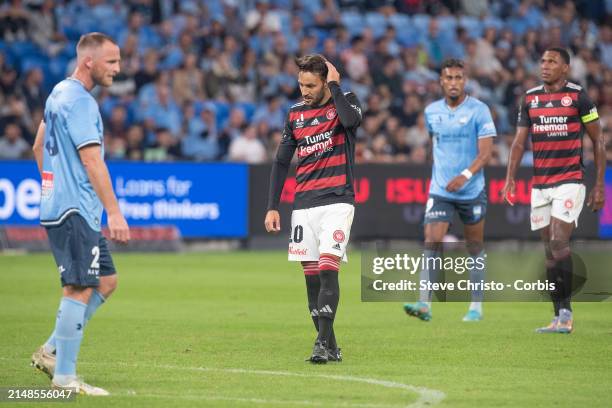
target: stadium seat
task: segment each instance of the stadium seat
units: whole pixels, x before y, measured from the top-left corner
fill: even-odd
[[[222,128],[225,124],[229,117],[231,106],[227,102],[219,101],[210,101],[214,104],[216,111],[216,121],[218,126]]]
[[[488,16],[484,18],[483,23],[485,27],[494,27],[498,32],[502,30],[505,26],[503,21],[498,18],[492,16]]]
[[[395,28],[397,41],[404,47],[412,47],[418,44],[418,40],[419,36],[417,31],[412,22],[412,19],[407,14],[398,14],[390,15],[388,22]]]
[[[322,29],[313,28],[313,29],[308,30],[309,35],[312,35],[316,37],[317,41],[317,48],[318,48],[322,47],[324,40],[330,36],[328,30]]]
[[[483,25],[479,20],[474,17],[468,16],[460,16],[459,19],[459,25],[463,27],[467,32],[469,37],[474,38],[478,38],[482,36],[483,30]]]
[[[251,121],[255,112],[257,107],[254,103],[246,102],[239,102],[233,105],[236,107],[242,109],[245,115],[245,117],[247,121]]]
[[[410,16],[409,16],[405,14],[398,13],[392,15],[388,17],[388,23],[395,27],[395,29],[399,31],[400,29],[411,26],[412,22]]]
[[[28,55],[21,59],[20,64],[20,70],[25,73],[33,69],[37,68],[41,69],[45,78],[51,75],[49,71],[49,61],[46,57],[40,56]]]
[[[110,117],[111,114],[114,107],[118,105],[120,101],[117,97],[110,96],[106,98],[99,104],[101,113],[105,117]]]
[[[380,13],[374,12],[368,12],[365,17],[366,26],[370,28],[375,38],[377,38],[383,35],[385,31],[387,25],[389,24],[386,19],[385,16]]]
[[[281,25],[281,31],[285,37],[289,35],[290,31],[291,17],[289,13],[283,11],[279,11],[278,13]]]
[[[445,33],[449,32],[453,34],[453,37],[457,26],[457,20],[455,16],[442,16],[438,18],[440,32]]]
[[[351,11],[347,11],[342,13],[341,18],[342,22],[352,36],[360,34],[363,28],[364,24],[364,19],[360,13]]]
[[[45,87],[49,92],[55,84],[59,82],[66,77],[66,69],[71,59],[64,56],[60,55],[52,58],[48,61],[48,69],[45,73]]]
[[[22,59],[29,56],[35,57],[39,57],[42,53],[40,49],[33,43],[29,41],[25,41],[21,42],[14,42],[10,44],[8,49],[11,55],[18,60]]]
[[[220,0],[206,0],[205,4],[211,17],[216,18],[223,18],[224,15],[223,4]]]
[[[421,14],[417,14],[412,17],[413,24],[416,29],[421,35],[427,33],[430,17],[429,15]]]

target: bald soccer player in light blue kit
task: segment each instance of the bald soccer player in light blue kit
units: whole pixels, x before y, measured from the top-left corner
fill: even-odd
[[[52,379],[52,387],[72,389],[81,394],[100,396],[109,394],[106,390],[85,383],[76,376],[76,364],[85,326],[95,312],[113,292],[117,285],[116,272],[105,238],[101,235],[101,220],[103,208],[107,211],[111,239],[124,244],[130,239],[128,226],[120,210],[103,157],[103,133],[102,122],[97,103],[89,92],[97,85],[110,86],[119,71],[120,49],[111,38],[101,33],[91,33],[82,36],[77,46],[77,66],[72,76],[58,83],[46,101],[44,120],[39,127],[33,149],[42,179],[42,193],[40,211],[41,224],[46,228],[50,244],[61,278],[63,293],[56,319],[55,329],[47,341],[32,355],[32,365],[44,372]]]
[[[483,168],[490,159],[496,130],[490,111],[487,105],[465,93],[466,76],[463,61],[450,59],[443,63],[440,78],[440,83],[445,97],[430,104],[425,108],[425,119],[433,144],[433,155],[434,161],[428,201],[426,205],[424,222],[425,226],[425,265],[420,274],[420,281],[436,282],[441,272],[442,256],[442,243],[456,212],[464,226],[464,235],[469,256],[467,262],[471,283],[481,283],[484,279],[486,265],[484,247],[484,218],[486,213],[487,201]],[[424,321],[431,320],[431,290],[421,290],[418,303],[404,305],[405,312]],[[482,290],[473,290],[471,303],[467,314],[463,317],[463,321],[480,321],[483,317],[482,304],[483,294]]]

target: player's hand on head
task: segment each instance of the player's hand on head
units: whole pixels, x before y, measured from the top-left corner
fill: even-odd
[[[335,66],[328,61],[326,60],[325,62],[328,69],[327,79],[326,80],[328,83],[333,81],[339,83],[340,81],[340,75]]]
[[[111,240],[121,243],[127,243],[130,239],[130,233],[129,228],[127,222],[121,213],[108,214],[108,224],[110,235]]]
[[[266,215],[264,223],[265,223],[265,227],[267,232],[278,233],[280,230],[280,215],[278,211],[276,210],[269,210]]]
[[[593,211],[597,211],[603,208],[605,202],[605,198],[604,187],[600,185],[596,185],[590,192],[588,197],[587,204],[591,209]]]
[[[461,189],[466,182],[467,182],[467,178],[463,175],[459,175],[454,178],[447,184],[446,189],[449,192],[455,192]]]
[[[514,180],[507,180],[503,188],[501,193],[503,197],[504,201],[505,201],[512,206],[514,206],[515,202],[515,195],[516,189]]]

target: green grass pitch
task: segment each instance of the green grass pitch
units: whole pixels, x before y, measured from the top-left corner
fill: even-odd
[[[120,276],[118,292],[97,313],[85,331],[78,368],[85,381],[108,389],[113,395],[107,398],[80,397],[74,406],[184,407],[191,406],[240,407],[390,407],[425,406],[428,398],[444,395],[439,407],[598,407],[610,406],[612,398],[612,303],[581,303],[575,305],[576,331],[571,335],[536,335],[532,330],[550,320],[550,305],[542,303],[485,303],[485,321],[465,324],[461,319],[468,305],[459,303],[434,304],[433,320],[427,324],[405,316],[399,303],[361,303],[360,298],[359,254],[355,253],[340,273],[341,301],[335,328],[346,361],[317,367],[304,362],[311,351],[315,333],[306,306],[303,276],[297,264],[288,263],[282,251],[190,254],[115,254]],[[46,377],[29,366],[29,357],[51,331],[60,295],[58,274],[50,254],[0,257],[0,387],[46,387],[49,383]]]

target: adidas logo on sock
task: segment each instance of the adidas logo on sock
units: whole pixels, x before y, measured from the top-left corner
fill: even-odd
[[[333,311],[329,305],[326,305],[318,311],[321,313],[333,313]]]
[[[311,123],[311,126],[315,125],[319,125],[320,123],[316,117]]]
[[[311,312],[311,316],[315,317],[318,316],[319,316],[319,311],[316,309],[312,309]]]

